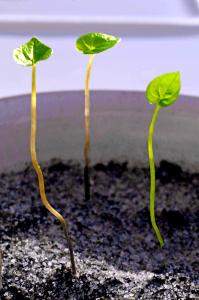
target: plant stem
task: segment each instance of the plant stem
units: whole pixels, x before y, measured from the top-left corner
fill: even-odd
[[[3,287],[2,276],[2,272],[3,258],[3,253],[1,249],[0,250],[0,289],[1,291]]]
[[[68,225],[67,221],[63,218],[63,216],[54,209],[49,202],[46,196],[45,189],[44,179],[42,171],[37,159],[36,150],[36,134],[37,126],[36,99],[36,65],[32,65],[32,88],[31,109],[31,138],[30,142],[31,154],[32,163],[35,170],[37,174],[38,178],[40,194],[42,201],[44,205],[60,222],[63,228],[65,237],[67,241],[69,249],[71,264],[71,266],[73,274],[76,274],[76,269],[74,257],[73,248],[71,240],[69,233]]]
[[[158,113],[160,109],[160,106],[157,105],[153,115],[151,123],[149,128],[148,145],[148,150],[150,169],[150,217],[152,226],[155,232],[161,247],[163,247],[164,243],[164,241],[163,239],[156,223],[155,214],[155,184],[156,186],[155,177],[155,167],[153,149],[153,138],[154,128],[157,118]]]
[[[84,154],[85,165],[84,170],[84,177],[85,197],[85,201],[90,200],[90,96],[89,89],[90,75],[93,58],[95,56],[91,55],[90,56],[89,62],[88,64],[86,77],[85,92],[85,109],[84,113],[85,119],[85,135]]]

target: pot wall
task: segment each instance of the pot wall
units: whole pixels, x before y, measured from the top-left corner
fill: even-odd
[[[91,94],[91,109],[92,163],[103,162],[113,159],[122,161],[126,160],[133,164],[148,165],[147,146],[147,142],[148,128],[154,107],[147,103],[144,93],[140,92],[106,91],[93,91]],[[59,92],[38,94],[37,106],[38,116],[37,148],[39,161],[45,161],[51,158],[73,159],[83,162],[84,124],[83,116],[84,104],[84,94],[80,91],[73,92]],[[154,141],[154,147],[156,162],[165,159],[179,164],[184,168],[188,169],[199,170],[199,102],[197,98],[191,97],[181,96],[177,102],[170,107],[161,109],[158,118],[155,130]],[[0,99],[0,135],[1,139],[0,150],[0,171],[10,170],[23,167],[25,163],[30,162],[29,145],[30,123],[30,94],[16,97]]]

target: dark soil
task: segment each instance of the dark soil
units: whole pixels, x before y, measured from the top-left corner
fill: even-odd
[[[163,161],[157,171],[156,214],[158,223],[165,241],[165,247],[161,250],[151,227],[149,217],[149,169],[129,167],[127,163],[121,163],[111,162],[107,164],[96,164],[91,171],[91,199],[86,203],[84,199],[83,178],[83,167],[73,162],[65,163],[55,160],[48,165],[43,166],[46,182],[46,190],[49,200],[69,221],[74,247],[78,273],[76,277],[71,276],[68,251],[59,222],[45,210],[41,202],[38,190],[37,179],[31,166],[20,172],[0,175],[0,230],[1,246],[3,253],[3,288],[1,292],[1,300],[56,300],[73,299],[78,300],[139,299],[148,300],[199,299],[199,174],[193,174],[183,171],[180,167]]]

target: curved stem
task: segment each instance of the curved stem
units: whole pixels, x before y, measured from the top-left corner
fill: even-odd
[[[84,172],[84,177],[85,195],[85,200],[89,200],[90,198],[90,151],[90,98],[89,87],[91,68],[94,55],[90,55],[89,63],[88,64],[86,77],[85,92],[85,108],[84,112],[85,120],[85,135],[84,154],[85,165]]]
[[[163,247],[164,243],[164,241],[163,239],[156,223],[155,214],[155,168],[154,158],[153,149],[153,138],[154,128],[157,118],[158,113],[160,109],[160,106],[157,105],[153,115],[151,123],[149,128],[148,145],[148,150],[150,169],[150,213],[151,223],[153,228],[155,232],[161,247]]]
[[[36,65],[32,65],[32,88],[31,109],[31,138],[30,142],[31,156],[33,166],[36,172],[38,177],[40,194],[42,201],[44,205],[60,222],[62,226],[64,231],[65,237],[67,241],[69,249],[71,264],[71,266],[73,274],[76,274],[76,270],[74,257],[72,244],[71,239],[69,233],[68,225],[67,221],[63,218],[61,214],[56,211],[50,204],[46,196],[45,189],[44,179],[42,171],[37,159],[36,150],[36,132],[37,128],[36,123],[37,118],[36,111]]]

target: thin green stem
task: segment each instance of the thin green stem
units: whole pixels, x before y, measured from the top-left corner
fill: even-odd
[[[164,243],[164,241],[162,237],[156,222],[155,215],[155,190],[156,186],[155,171],[155,167],[153,149],[153,138],[154,128],[157,118],[158,113],[160,109],[160,106],[157,105],[153,115],[151,123],[149,128],[148,145],[148,150],[150,169],[150,217],[152,226],[155,232],[161,247],[163,247]]]

